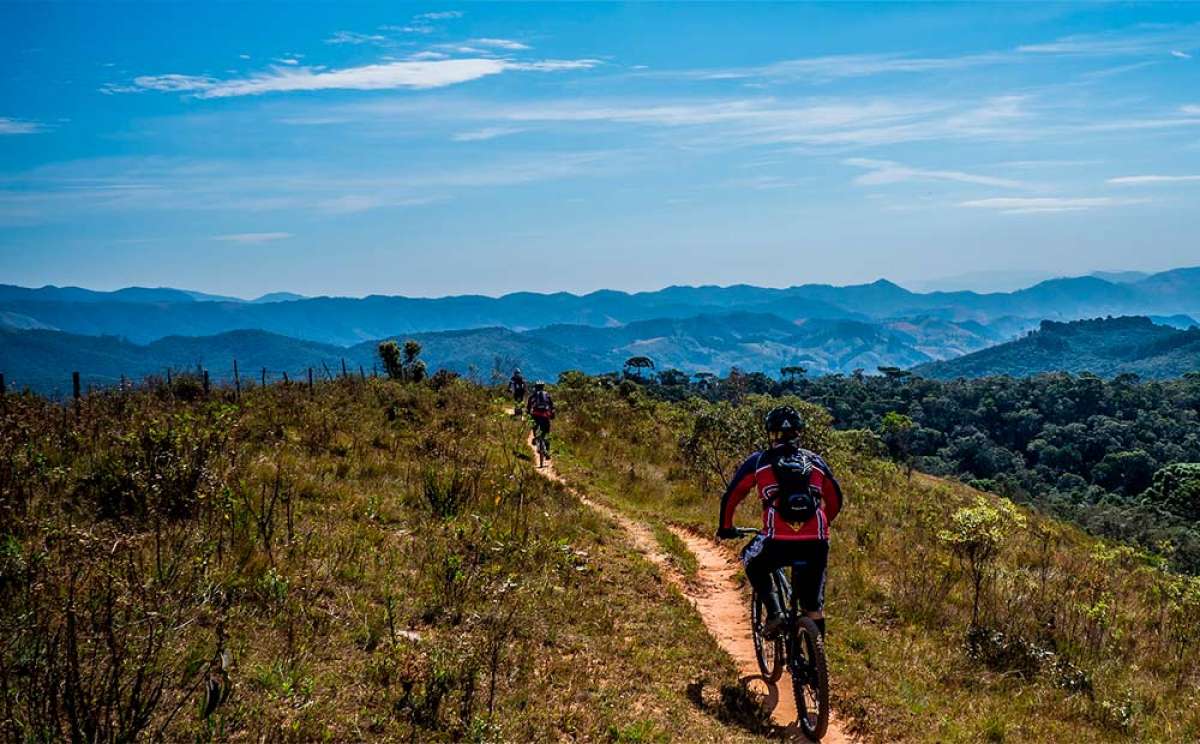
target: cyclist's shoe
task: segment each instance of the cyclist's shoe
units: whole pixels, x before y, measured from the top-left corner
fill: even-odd
[[[762,635],[768,639],[773,639],[777,637],[785,624],[786,618],[777,592],[771,592],[765,597],[763,602],[766,613],[766,618],[763,624]]]
[[[763,627],[763,637],[769,640],[775,640],[781,633],[785,624],[786,618],[782,613],[777,615],[769,615],[765,621]]]

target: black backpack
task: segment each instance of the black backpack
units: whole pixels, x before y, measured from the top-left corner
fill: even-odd
[[[790,524],[801,524],[814,517],[820,506],[824,474],[808,451],[794,447],[782,447],[779,452],[770,454],[770,461],[778,486],[772,501],[774,507],[781,518]]]

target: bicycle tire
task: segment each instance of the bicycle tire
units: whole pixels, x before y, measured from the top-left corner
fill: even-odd
[[[827,733],[830,712],[827,664],[823,640],[812,618],[802,617],[797,622],[792,641],[793,651],[789,656],[789,669],[792,679],[792,685],[800,727],[805,736],[817,742]],[[812,696],[811,706],[806,693]],[[808,710],[815,705],[816,711]]]
[[[761,634],[764,621],[764,606],[758,595],[754,593],[751,607],[752,637],[757,663],[760,671],[764,678],[771,682],[776,682],[781,676],[784,668],[783,659],[783,642],[781,636],[774,639],[767,639]]]

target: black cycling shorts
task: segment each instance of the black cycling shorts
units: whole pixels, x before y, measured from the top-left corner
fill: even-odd
[[[794,581],[792,589],[796,594],[801,609],[810,612],[823,611],[826,572],[829,544],[823,540],[773,540],[761,535],[750,542],[742,552],[742,560],[748,578],[758,593],[763,594],[772,590],[770,575],[779,567],[789,567],[798,562],[804,562],[803,567],[795,572],[788,571],[789,580]]]
[[[550,433],[551,427],[550,423],[551,419],[548,417],[532,416],[534,427],[543,433],[548,434]]]

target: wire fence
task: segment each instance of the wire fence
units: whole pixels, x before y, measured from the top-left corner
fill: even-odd
[[[362,364],[352,365],[343,358],[333,365],[323,360],[320,365],[288,369],[273,369],[264,366],[251,370],[242,369],[235,358],[223,374],[212,374],[211,368],[199,364],[194,367],[165,367],[159,372],[143,372],[138,375],[91,375],[84,377],[80,371],[72,371],[69,378],[51,378],[46,375],[15,379],[0,373],[0,398],[27,390],[57,400],[79,400],[85,395],[106,391],[127,391],[180,384],[197,384],[206,395],[215,387],[229,389],[237,399],[242,391],[274,384],[305,384],[311,391],[318,382],[327,381],[378,378],[380,374],[377,362],[369,370]]]

